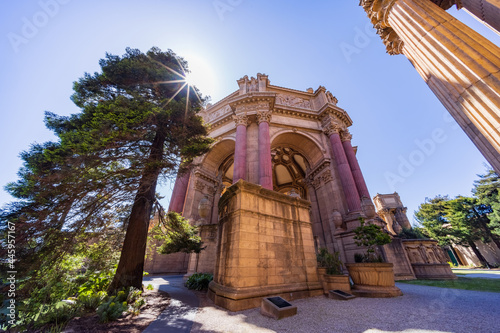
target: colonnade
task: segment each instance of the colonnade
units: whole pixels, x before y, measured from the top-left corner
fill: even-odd
[[[361,0],[360,5],[364,8],[385,44],[389,54],[404,54],[412,64],[438,98],[496,171],[500,173],[500,48],[481,35],[461,22],[445,11],[454,4],[467,6],[472,11],[487,3],[490,9],[500,12],[500,0],[470,0],[466,1],[446,0]],[[500,18],[486,14],[485,19],[491,26],[498,26]]]

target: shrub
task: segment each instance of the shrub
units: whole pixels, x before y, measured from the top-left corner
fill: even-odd
[[[331,255],[326,248],[321,248],[317,255],[318,267],[326,268],[326,274],[331,275],[338,275],[342,274],[343,263],[340,259],[340,252],[335,252]]]
[[[80,304],[86,309],[90,310],[94,310],[107,298],[107,294],[106,291],[100,291],[96,293],[93,293],[89,292],[80,294],[77,299],[79,303]]]
[[[188,289],[199,290],[208,289],[208,285],[213,279],[213,275],[208,273],[195,273],[188,278],[185,284],[185,285]]]
[[[116,297],[111,297],[108,301],[102,304],[98,307],[97,312],[101,322],[106,323],[110,321],[113,321],[119,318],[122,314],[122,313],[128,309],[127,301],[120,302],[117,300],[119,296],[114,296]]]
[[[381,256],[375,254],[376,246],[381,246],[390,243],[391,239],[389,235],[382,230],[382,228],[374,224],[366,224],[363,218],[359,218],[361,225],[354,230],[355,235],[354,237],[356,245],[366,247],[366,254],[355,254],[355,262],[384,262]]]

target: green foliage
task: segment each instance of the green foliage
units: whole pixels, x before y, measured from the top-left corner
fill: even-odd
[[[401,283],[412,284],[430,286],[444,288],[449,288],[466,290],[470,290],[490,292],[495,292],[500,293],[500,285],[497,279],[477,278],[459,277],[455,280],[401,280],[397,282]]]
[[[108,296],[106,291],[99,291],[95,293],[91,291],[87,291],[87,292],[79,294],[77,299],[79,304],[83,306],[83,308],[87,309],[88,310],[96,310],[98,306],[102,304],[103,302],[107,297]]]
[[[147,290],[154,290],[154,288],[152,284],[148,284],[146,287]]]
[[[318,267],[326,268],[326,274],[331,275],[338,275],[342,274],[343,263],[340,259],[340,252],[335,252],[331,255],[326,248],[320,248],[319,253],[315,256],[317,256]]]
[[[493,169],[489,169],[485,175],[479,175],[480,179],[474,182],[473,195],[478,198],[479,203],[487,207],[491,210],[486,212],[488,216],[487,227],[491,232],[491,236],[497,241],[500,237],[500,177]]]
[[[185,286],[189,289],[198,290],[202,290],[207,289],[209,284],[213,279],[213,275],[208,273],[195,273],[189,277],[185,283]]]
[[[111,297],[108,301],[103,303],[98,307],[97,312],[99,318],[102,323],[106,323],[117,319],[122,316],[123,312],[125,312],[128,308],[127,301],[120,302],[116,301],[116,297]]]
[[[26,313],[20,310],[18,316],[20,322],[28,322],[33,323],[32,327],[36,329],[53,325],[58,325],[66,323],[79,313],[79,309],[77,306],[63,302],[59,302],[55,304],[44,304],[40,305],[38,309],[32,313]],[[24,327],[19,322],[17,327]]]
[[[192,253],[199,253],[204,249],[200,236],[198,236],[198,228],[189,224],[189,221],[184,218],[179,214],[174,212],[169,212],[164,214],[160,210],[159,217],[159,224],[153,227],[151,231],[151,234],[153,238],[162,242],[161,246],[156,250],[162,254],[167,254],[179,252]]]
[[[115,296],[109,297],[107,301],[103,302],[97,309],[97,313],[101,322],[105,323],[111,321],[118,319],[125,311],[134,315],[138,315],[140,312],[140,308],[144,306],[146,303],[145,299],[141,296],[143,291],[133,288],[127,288],[124,290],[120,290]]]
[[[354,230],[355,235],[354,237],[356,245],[366,247],[366,254],[358,254],[358,262],[381,262],[383,259],[375,254],[376,246],[380,246],[391,243],[391,237],[383,231],[382,228],[374,224],[366,224],[363,218],[359,218],[361,225]]]
[[[404,239],[427,239],[429,238],[425,236],[422,228],[413,227],[415,228],[402,228],[401,232],[398,235],[399,238]]]

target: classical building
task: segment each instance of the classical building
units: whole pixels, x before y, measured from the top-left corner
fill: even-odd
[[[388,53],[392,55],[402,54],[406,56],[434,93],[496,171],[500,173],[500,48],[484,37],[455,18],[445,11],[454,5],[467,10],[494,30],[500,31],[500,0],[361,0],[360,4],[364,9],[386,46]]]
[[[356,156],[356,148],[352,146],[349,128],[353,123],[347,112],[337,105],[338,99],[323,87],[301,91],[271,85],[267,75],[259,74],[254,78],[244,77],[237,81],[239,89],[225,98],[203,110],[201,115],[210,127],[210,136],[216,140],[209,152],[196,160],[191,171],[178,177],[175,184],[169,210],[178,212],[198,226],[206,248],[201,254],[160,256],[150,252],[144,270],[154,273],[207,272],[214,273],[214,281],[211,285],[211,296],[217,304],[234,311],[259,306],[261,297],[272,294],[286,295],[288,299],[317,295],[323,293],[316,269],[316,254],[322,246],[331,252],[338,251],[344,263],[354,263],[354,253],[361,252],[353,239],[353,230],[360,225],[360,217],[369,223],[376,223],[395,236],[393,225],[398,223],[405,227],[410,226],[398,195],[377,195],[376,200],[386,221],[377,215]],[[384,257],[394,264],[394,274],[401,279],[415,279],[413,265],[401,241],[395,241],[381,251]],[[421,259],[428,264],[437,257]]]

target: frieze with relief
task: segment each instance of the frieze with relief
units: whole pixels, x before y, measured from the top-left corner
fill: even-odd
[[[287,106],[311,109],[311,104],[309,100],[306,100],[292,95],[278,94],[276,97],[276,104],[279,104]]]
[[[224,115],[231,113],[231,108],[228,104],[224,107],[209,113],[207,119],[209,120],[207,121],[212,121]]]

